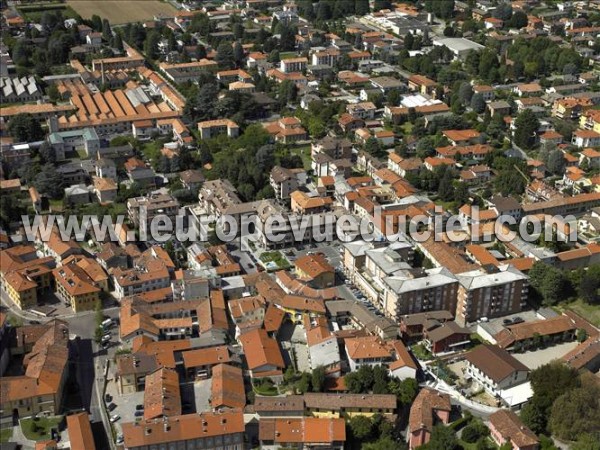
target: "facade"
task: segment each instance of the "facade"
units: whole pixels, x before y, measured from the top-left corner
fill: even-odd
[[[459,283],[456,316],[457,322],[461,325],[486,317],[492,318],[519,312],[526,304],[528,293],[528,283],[527,276],[511,265],[504,265],[497,267],[493,266],[462,273],[457,275]]]
[[[484,344],[477,347],[466,354],[467,367],[466,374],[472,378],[472,380],[494,397],[499,396],[502,391],[523,383],[527,381],[529,372],[528,368],[516,359],[505,350],[493,345],[488,344]]]
[[[451,405],[449,395],[429,388],[423,388],[414,400],[409,413],[409,421],[407,437],[408,443],[411,450],[428,443],[430,439],[432,430],[435,425],[440,424],[447,425],[450,420]]]
[[[490,434],[495,443],[499,446],[503,446],[507,443],[513,450],[537,450],[539,447],[539,441],[536,435],[522,423],[521,419],[512,411],[506,409],[502,409],[490,415],[489,420],[489,424]]]
[[[127,203],[128,214],[131,221],[138,227],[143,221],[149,231],[150,225],[155,218],[167,217],[173,221],[173,226],[175,223],[175,219],[179,212],[180,205],[177,199],[168,194],[151,194],[147,196],[128,199]]]

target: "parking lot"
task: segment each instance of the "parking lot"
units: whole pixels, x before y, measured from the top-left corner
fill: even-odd
[[[118,436],[121,432],[121,423],[134,422],[137,417],[135,416],[136,410],[136,405],[144,405],[144,393],[143,391],[122,395],[118,392],[117,383],[113,377],[107,384],[106,394],[107,392],[112,398],[111,402],[106,406],[113,405],[117,406],[112,411],[108,410],[107,411],[110,418],[116,415],[120,416],[120,419],[113,423]]]
[[[535,369],[554,360],[559,359],[567,353],[575,348],[579,344],[577,341],[561,343],[544,349],[539,349],[535,351],[530,351],[522,353],[513,353],[513,356],[531,370]]]

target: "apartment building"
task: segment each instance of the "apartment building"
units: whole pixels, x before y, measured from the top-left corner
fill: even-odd
[[[317,393],[310,393],[306,392],[303,397],[304,399],[305,411],[310,416],[326,418],[339,418],[350,419],[356,416],[364,416],[371,417],[377,414],[380,414],[387,418],[392,418],[396,411],[397,407],[397,398],[392,394],[372,394],[367,396],[359,394]]]
[[[259,438],[262,448],[266,450],[276,450],[280,448],[286,448],[310,450],[324,448],[331,450],[343,450],[346,439],[346,427],[344,419],[338,418],[307,418],[264,418],[259,421]]]
[[[341,52],[335,48],[327,48],[327,49],[315,52],[311,55],[311,59],[312,65],[324,65],[333,67],[337,62],[341,56]]]
[[[100,303],[101,305],[100,295],[101,289],[98,285],[83,268],[74,260],[66,259],[60,267],[56,268],[53,272],[56,283],[56,291],[61,297],[67,301],[75,313],[95,310]],[[101,273],[104,270],[100,269]]]
[[[291,202],[291,211],[298,214],[316,214],[325,212],[330,210],[333,204],[333,201],[331,197],[326,197],[312,196],[302,191],[297,190],[290,194]]]
[[[55,416],[61,412],[64,388],[68,376],[69,360],[69,331],[66,322],[55,319],[46,324],[22,327],[17,328],[16,332],[18,348],[15,353],[25,353],[23,364],[24,375],[18,376],[6,376],[2,378],[0,401],[0,413],[3,420],[9,420],[15,417],[24,418],[48,411]],[[29,353],[24,340],[28,335],[33,342]]]
[[[324,154],[335,160],[336,159],[350,158],[352,155],[352,142],[346,138],[333,137],[328,135],[320,140],[311,143],[311,157],[319,153]]]
[[[499,266],[487,266],[481,269],[476,269],[456,275],[459,282],[456,313],[456,321],[464,327],[468,322],[472,322],[484,317],[491,318],[498,317],[519,312],[526,304],[528,293],[528,281],[527,276],[511,265],[503,265]]]
[[[527,381],[529,373],[529,369],[516,359],[505,350],[493,345],[487,344],[483,344],[468,352],[465,356],[467,363],[466,374],[472,378],[474,382],[494,397],[499,396],[501,391],[523,383]]]
[[[174,228],[176,218],[179,212],[180,205],[177,199],[168,194],[162,194],[156,193],[144,196],[128,199],[127,203],[128,215],[133,224],[137,227],[144,223],[147,230],[150,230],[150,225],[155,219],[168,217],[172,222]]]
[[[159,67],[170,80],[178,84],[184,83],[184,82],[197,80],[199,76],[201,76],[204,71],[215,72],[218,70],[218,64],[214,61],[206,59],[200,59],[202,60],[186,63],[182,63],[172,64],[164,62],[159,64]]]
[[[297,190],[301,186],[306,186],[307,176],[306,171],[300,168],[289,169],[278,166],[274,166],[270,174],[270,183],[275,193],[276,199],[288,199],[291,193]]]
[[[152,247],[144,252],[141,256],[135,259],[133,268],[124,268],[118,267],[112,270],[113,283],[115,287],[115,292],[118,298],[122,299],[124,297],[165,288],[170,287],[171,283],[171,274],[175,266],[168,256],[168,255],[162,248]]]
[[[283,371],[285,365],[278,342],[274,339],[269,337],[265,329],[259,328],[240,335],[238,340],[243,348],[249,370],[253,378],[269,378],[276,382],[283,380]]]
[[[284,117],[275,122],[265,123],[263,125],[266,130],[272,137],[275,141],[287,144],[293,143],[299,141],[305,140],[309,137],[307,131],[303,128],[300,120],[295,117]]]
[[[22,245],[9,248],[0,252],[0,280],[2,286],[11,300],[21,309],[27,309],[37,305],[38,297],[52,288],[54,280],[53,281],[52,270],[55,266],[54,260],[51,256],[40,258],[37,255],[35,247],[28,245]]]
[[[284,73],[302,72],[306,70],[307,65],[308,61],[306,57],[299,57],[297,58],[290,58],[281,60],[280,65],[280,71]]]
[[[205,121],[197,123],[198,130],[200,133],[200,137],[202,140],[209,139],[218,135],[225,134],[230,138],[235,138],[239,136],[240,128],[236,123],[228,119],[217,119],[215,120]]]
[[[146,450],[171,446],[179,448],[201,448],[207,450],[243,450],[245,427],[242,411],[216,413],[208,412],[165,417],[161,420],[145,420],[133,422],[123,423],[122,428],[124,439],[124,446],[129,450]]]
[[[459,283],[456,277],[444,267],[425,270],[418,269],[403,270],[391,276],[386,277],[382,280],[385,290],[383,307],[385,315],[398,321],[403,315],[442,310],[451,311],[456,311]]]

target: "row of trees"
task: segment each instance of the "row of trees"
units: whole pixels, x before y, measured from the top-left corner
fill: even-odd
[[[600,285],[600,264],[594,264],[585,269],[581,269],[573,271],[564,271],[541,261],[536,261],[532,268],[528,273],[530,285],[533,289],[531,296],[533,300],[548,306],[556,305],[562,301],[567,300],[575,296],[582,298],[585,302],[593,305],[600,304],[600,297],[599,293]]]

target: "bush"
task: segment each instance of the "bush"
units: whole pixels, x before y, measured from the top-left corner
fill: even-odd
[[[461,437],[465,442],[470,443],[474,443],[483,437],[485,437],[488,433],[487,427],[482,423],[478,421],[474,421],[463,429]]]

